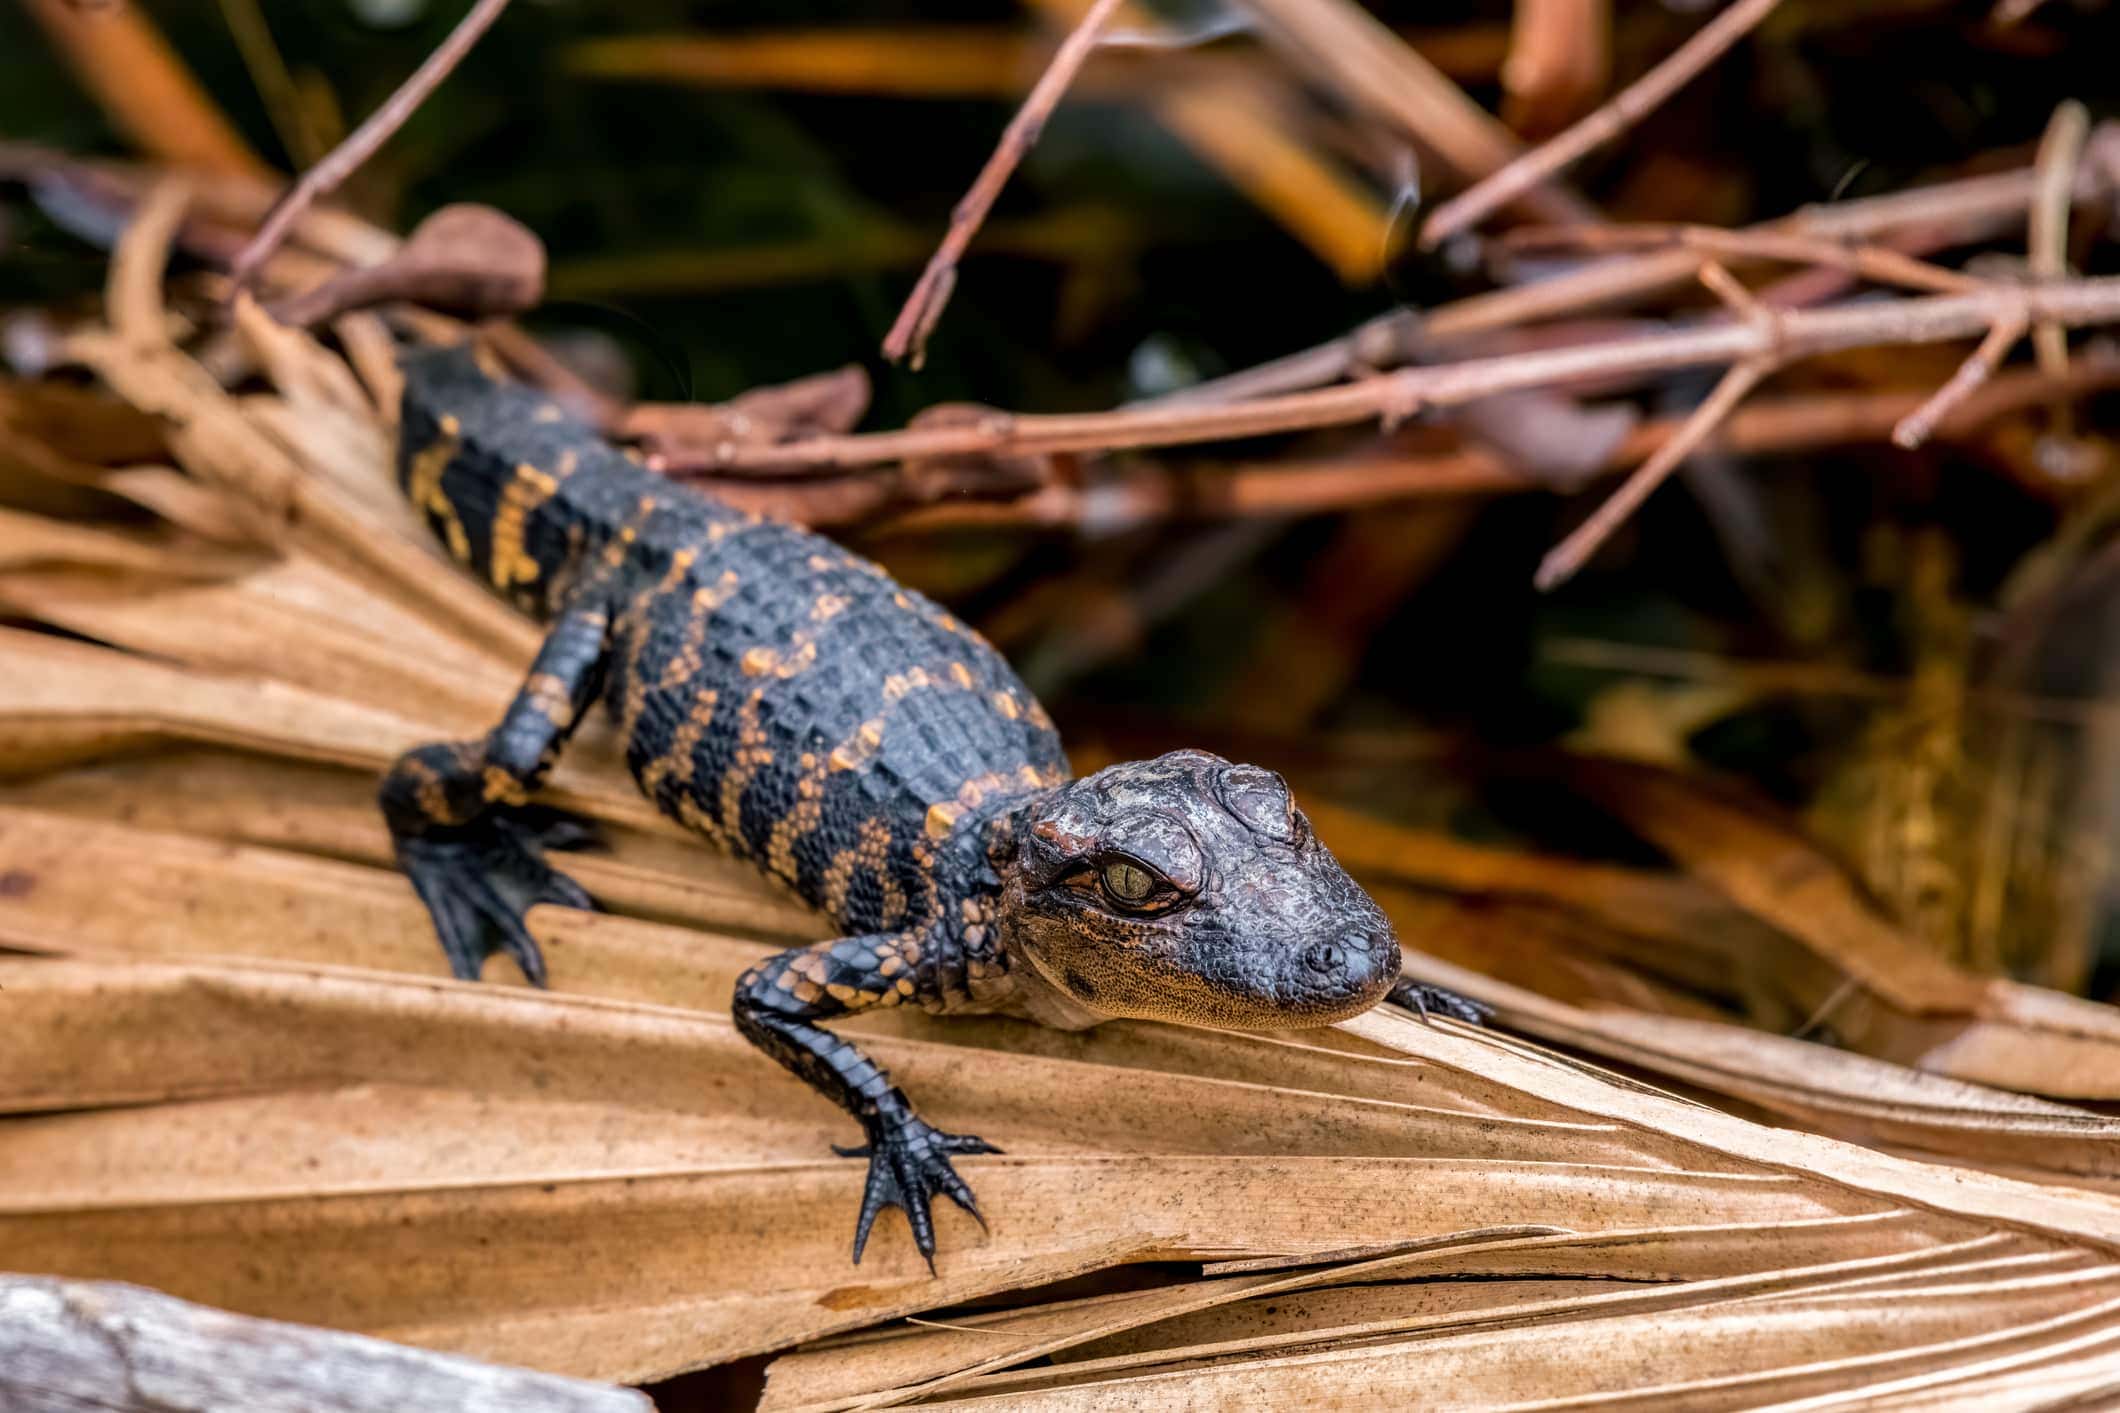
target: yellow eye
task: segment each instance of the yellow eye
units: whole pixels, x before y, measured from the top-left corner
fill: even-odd
[[[1102,871],[1103,886],[1113,898],[1126,903],[1138,903],[1146,899],[1154,889],[1154,881],[1146,871],[1131,862],[1118,860],[1105,865]]]

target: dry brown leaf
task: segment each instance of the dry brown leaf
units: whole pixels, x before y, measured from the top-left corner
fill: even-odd
[[[136,466],[111,471],[99,478],[100,487],[149,511],[174,526],[215,544],[246,546],[254,544],[238,513],[221,497],[201,488],[195,481],[172,468],[163,466]]]
[[[379,772],[406,747],[448,733],[452,724],[421,721],[267,679],[220,676],[22,630],[0,628],[0,679],[15,684],[11,697],[0,701],[0,770],[20,771],[178,742],[205,743]],[[620,777],[608,733],[585,732],[576,752],[583,760],[562,762],[547,793],[553,803],[596,818],[666,835],[681,834]]]
[[[64,949],[114,950],[176,960],[199,956],[277,958],[442,976],[448,974],[424,911],[394,870],[194,837],[158,833],[0,805],[0,857],[6,857],[12,885],[0,899],[0,919],[18,938],[43,938]],[[571,870],[608,906],[664,916],[731,934],[731,945],[679,928],[612,916],[547,909],[532,913],[532,927],[545,943],[557,987],[596,994],[724,1009],[738,974],[770,947],[815,939],[818,925],[802,908],[768,898],[734,874],[689,877],[594,856],[570,861]],[[521,983],[506,963],[495,963],[492,979]]]
[[[1368,880],[1402,936],[1432,954],[1416,964],[1422,975],[1498,1006],[1512,1026],[1581,1051],[1832,1133],[1916,1153],[1944,1155],[2015,1175],[2103,1183],[2120,1176],[2120,1122],[2071,1107],[1726,1022],[1727,1014],[1692,998],[1705,994],[1748,1007],[1759,1024],[1763,989],[1780,981],[1775,997],[1840,985],[1840,974],[1689,879],[1469,846],[1445,837],[1399,828],[1329,805],[1311,809],[1322,836]],[[1441,892],[1414,894],[1376,879],[1409,879]],[[1657,977],[1686,989],[1658,989]]]
[[[1546,990],[1560,985],[1572,1000],[1609,999],[1639,1009],[1711,1017],[1721,1014],[1707,997],[1766,1026],[1794,1026],[1808,1013],[1780,982],[1807,959],[1803,951],[1710,889],[1682,876],[1468,844],[1440,833],[1403,827],[1314,798],[1305,804],[1321,837],[1387,908],[1404,939],[1469,966]]]
[[[1496,1007],[1514,1029],[1799,1123],[1813,1130],[2048,1181],[2109,1183],[2120,1176],[2120,1119],[1753,1029],[1680,1016],[1647,1014],[1623,1007],[1575,1007],[1466,969],[1423,957],[1414,963],[1422,977],[1453,987]]]
[[[1732,972],[1725,957],[1705,956],[1701,947],[1668,945],[1603,927],[1573,912],[1513,897],[1455,894],[1404,887],[1367,872],[1356,875],[1385,911],[1405,945],[1498,979],[1581,1006],[1608,1004],[1646,1012],[1709,1019],[1762,1016],[1762,991],[1746,972]]]
[[[1708,789],[1650,769],[1603,762],[1579,767],[1574,777],[1606,806],[1696,875],[1842,972],[1843,984],[1815,998],[1816,1017],[1852,1049],[1930,1071],[1999,1087],[2081,1099],[2120,1100],[2120,1009],[2054,992],[1959,970],[1898,930],[1829,857],[1759,809],[1720,798]]]
[[[247,291],[238,291],[232,310],[235,328],[267,371],[280,394],[298,412],[330,407],[356,416],[371,429],[379,425],[377,413],[359,379],[344,361],[321,348],[314,340],[268,315]]]
[[[837,1117],[743,1042],[722,1015],[282,964],[179,966],[85,959],[0,963],[18,1045],[0,1064],[0,1102],[12,1114],[0,1232],[26,1269],[133,1279],[231,1308],[351,1326],[596,1377],[636,1377],[999,1290],[1115,1259],[1315,1252],[1522,1221],[1625,1237],[1626,1257],[1600,1252],[1575,1269],[1666,1281],[1762,1270],[1771,1289],[1810,1229],[1821,1233],[1815,1265],[2025,1229],[2080,1256],[2120,1239],[2120,1205],[1916,1166],[1848,1149],[1830,1178],[1789,1171],[1837,1146],[1609,1086],[1475,1037],[1378,1017],[1370,1038],[1409,1058],[1336,1058],[1415,1103],[1273,1088],[1129,1065],[1091,1042],[1095,1062],[876,1038],[878,1056],[924,1095],[938,1121],[990,1131],[1011,1156],[977,1163],[994,1230],[986,1239],[959,1221],[941,1282],[930,1284],[902,1231],[891,1231],[859,1273],[844,1266],[844,1222],[861,1174],[823,1155]],[[1592,1127],[1452,1112],[1452,1086],[1493,1093],[1498,1074],[1528,1097],[1550,1076],[1621,1117],[1576,1110]],[[1459,1246],[1421,1257],[1436,1272],[1498,1269]],[[1687,1228],[1756,1227],[1748,1240],[1690,1242]],[[243,1260],[200,1263],[194,1253],[237,1240]],[[1529,1269],[1569,1268],[1543,1249]],[[2010,1224],[1968,1208],[2008,1206]]]
[[[416,619],[364,597],[337,599],[337,604],[384,610],[363,624],[333,610],[332,601],[304,602],[313,595],[330,595],[335,575],[317,565],[298,571],[251,574],[232,584],[174,583],[152,575],[123,575],[69,567],[0,574],[0,602],[13,613],[104,642],[226,673],[276,678],[290,685],[430,721],[452,736],[474,735],[491,719],[489,703],[512,686],[513,674],[457,655],[450,640]]]
[[[14,429],[4,420],[8,410],[4,401],[0,401],[0,506],[43,514],[78,518],[111,517],[125,511],[109,489],[98,485],[98,468],[75,463],[61,451]]]

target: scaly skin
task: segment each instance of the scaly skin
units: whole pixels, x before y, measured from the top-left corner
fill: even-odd
[[[575,725],[599,696],[618,720],[636,781],[664,813],[752,861],[834,919],[844,937],[775,956],[740,979],[731,1010],[745,1036],[861,1123],[870,1170],[852,1249],[857,1264],[878,1212],[900,1206],[932,1266],[934,1195],[979,1212],[951,1157],[996,1149],[928,1126],[879,1067],[819,1023],[874,1008],[911,1004],[935,1014],[1006,1013],[1075,1029],[1120,1015],[1269,1030],[1324,1024],[1361,1012],[1393,992],[1400,955],[1387,920],[1313,836],[1278,775],[1186,751],[1073,779],[1050,719],[1003,659],[966,624],[826,539],[727,507],[649,473],[532,391],[492,379],[468,351],[443,349],[407,356],[399,467],[405,490],[453,556],[552,627],[519,693],[485,738],[420,746],[399,758],[379,792],[401,865],[430,911],[455,974],[473,980],[490,954],[505,950],[540,985],[544,964],[522,918],[531,905],[593,906],[584,891],[545,862],[544,850],[580,842],[580,826],[529,805]],[[1395,1000],[1477,1021],[1473,1002],[1406,982]]]

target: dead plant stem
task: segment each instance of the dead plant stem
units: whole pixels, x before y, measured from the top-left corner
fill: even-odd
[[[309,206],[341,185],[409,118],[467,54],[506,7],[509,0],[475,0],[463,19],[407,80],[350,135],[307,172],[272,207],[230,265],[233,292],[243,291]]]
[[[1545,557],[1535,574],[1534,584],[1541,590],[1553,589],[1574,575],[1667,477],[1699,450],[1744,399],[1777,366],[1771,354],[1759,354],[1732,365],[1717,386],[1671,437],[1634,471],[1619,489]]]
[[[1012,120],[965,197],[955,206],[948,229],[883,342],[883,352],[892,362],[909,358],[916,370],[923,361],[925,342],[939,320],[955,284],[957,265],[1009,178],[1025,156],[1068,87],[1096,47],[1098,32],[1124,0],[1096,0],[1064,41]]]
[[[1504,392],[1569,384],[1578,380],[1738,362],[1770,353],[1785,362],[1851,348],[1944,342],[1981,334],[2013,315],[2076,327],[2120,322],[2120,276],[2025,287],[1991,286],[1972,291],[1778,313],[1772,330],[1754,322],[1687,328],[1547,350],[1407,368],[1346,384],[1223,404],[1173,403],[1086,414],[1036,415],[998,411],[960,425],[861,435],[811,438],[763,448],[726,444],[707,466],[775,470],[842,469],[924,457],[1089,452],[1198,443],[1353,424],[1421,408],[1452,406]]]
[[[1623,133],[1666,100],[1767,17],[1780,0],[1736,0],[1664,60],[1596,110],[1560,134],[1438,207],[1423,225],[1418,243],[1430,249],[1555,175],[1592,150]]]

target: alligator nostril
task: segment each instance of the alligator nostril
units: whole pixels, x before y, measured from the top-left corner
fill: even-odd
[[[1320,942],[1309,947],[1303,954],[1303,961],[1308,968],[1321,974],[1332,975],[1344,970],[1347,960],[1346,953],[1339,944],[1331,942]]]

